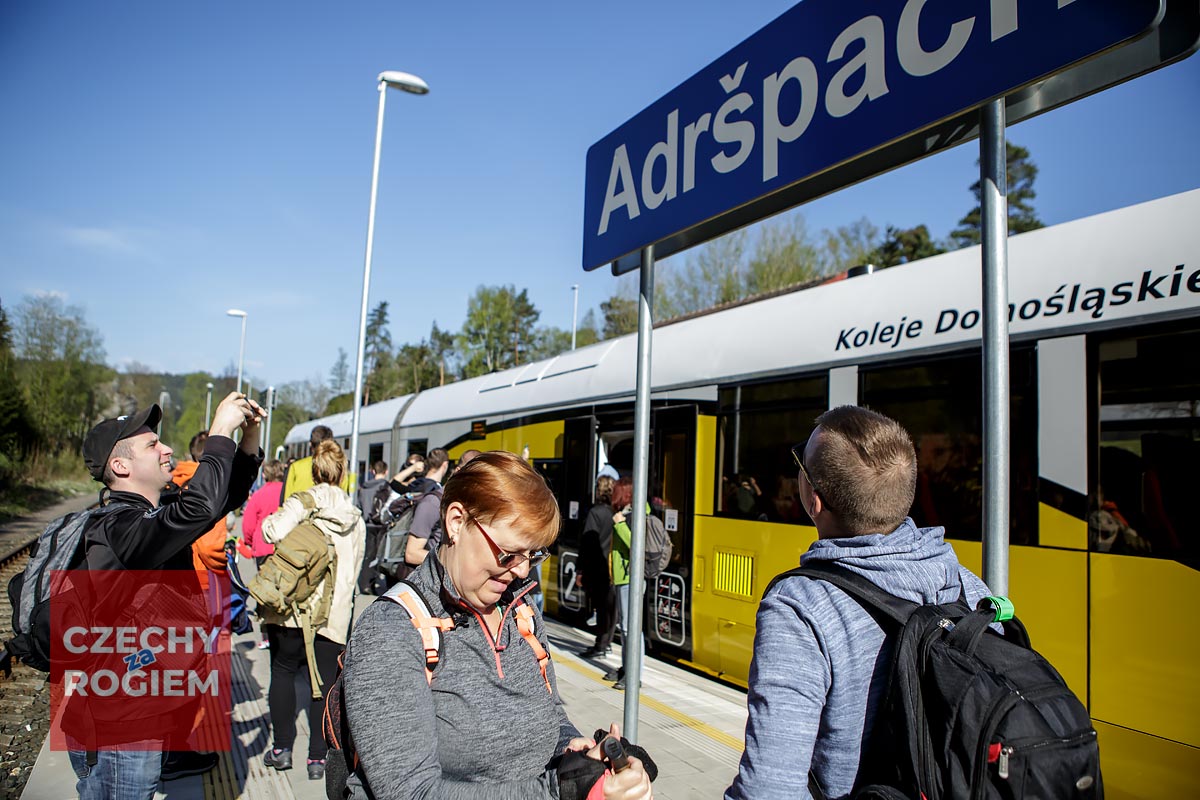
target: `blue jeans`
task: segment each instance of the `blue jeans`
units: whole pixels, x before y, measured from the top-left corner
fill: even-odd
[[[87,762],[87,753],[70,749],[68,756],[78,779],[76,787],[80,800],[152,800],[159,784],[162,756],[161,747],[146,750],[101,750],[96,753],[96,764],[89,766]],[[140,744],[157,746],[159,742],[145,742]]]

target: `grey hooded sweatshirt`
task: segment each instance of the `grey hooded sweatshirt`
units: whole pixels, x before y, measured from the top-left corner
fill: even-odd
[[[810,797],[807,780],[810,768],[828,798],[842,798],[851,792],[859,767],[862,749],[887,688],[892,648],[878,624],[855,600],[827,582],[796,576],[781,581],[763,598],[758,611],[754,654],[750,672],[745,750],[734,782],[725,793],[726,800],[777,800]],[[890,594],[917,603],[951,603],[959,597],[961,586],[971,607],[989,593],[983,582],[959,564],[940,527],[920,529],[908,518],[892,534],[816,541],[802,557],[800,563],[833,562],[862,576]]]
[[[406,611],[391,600],[375,601],[357,620],[346,652],[343,697],[360,768],[347,779],[352,798],[425,798],[511,800],[558,799],[557,773],[546,766],[579,733],[566,716],[556,686],[552,662],[547,662],[548,691],[532,649],[519,633],[512,611],[515,600],[528,592],[534,584],[512,585],[502,602],[505,615],[496,641],[461,599],[433,551],[408,579],[428,602],[434,616],[454,619],[456,628],[444,632],[441,657],[428,684],[423,644]],[[540,613],[534,619],[536,635],[545,650],[550,651]]]

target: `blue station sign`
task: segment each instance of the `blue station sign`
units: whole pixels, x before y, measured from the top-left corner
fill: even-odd
[[[680,249],[789,206],[760,202],[757,218],[745,211],[759,201],[869,154],[885,151],[894,143],[1153,30],[1164,16],[1163,0],[804,0],[589,148],[586,165],[583,267],[591,270],[674,236]],[[870,175],[896,166],[901,161],[878,159]],[[722,216],[731,220],[723,227],[710,224]],[[860,169],[853,179],[870,177]]]

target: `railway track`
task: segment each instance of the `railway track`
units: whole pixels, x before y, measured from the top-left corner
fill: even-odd
[[[49,727],[49,686],[46,674],[20,663],[13,663],[11,676],[0,676],[0,796],[16,798],[20,796],[36,761]],[[9,580],[26,566],[35,536],[24,542],[8,542],[4,552],[0,554],[0,641],[6,641],[12,634],[12,611],[7,591]]]
[[[49,731],[49,706],[50,696],[48,674],[19,663],[13,663],[10,676],[0,673],[0,798],[17,798],[21,795]],[[12,636],[12,610],[8,594],[8,585],[11,578],[25,568],[33,545],[48,521],[69,512],[81,510],[95,501],[91,496],[77,496],[24,518],[9,521],[0,525],[0,644]]]

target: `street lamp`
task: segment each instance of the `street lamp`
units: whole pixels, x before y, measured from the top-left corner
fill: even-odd
[[[206,384],[207,391],[206,398],[206,408],[205,415],[204,430],[208,430],[210,426],[212,393],[214,385],[211,381]]]
[[[265,402],[267,417],[265,421],[265,426],[263,444],[263,451],[267,458],[271,458],[271,451],[270,447],[271,437],[271,413],[273,409],[275,398],[275,390],[274,386],[268,386],[266,391]]]
[[[230,309],[226,312],[228,316],[236,317],[240,317],[242,322],[241,327],[241,335],[239,353],[238,373],[237,384],[237,391],[241,392],[244,363],[244,352],[247,312],[239,309]]]
[[[572,331],[572,341],[571,348],[572,350],[576,349],[577,309],[578,311],[578,297],[579,285],[575,283],[572,287],[574,297],[573,304]]]
[[[386,90],[390,87],[418,95],[428,94],[429,88],[423,79],[408,73],[393,71],[384,71],[377,76],[379,98],[368,223],[359,329],[357,343],[356,372],[352,418],[350,469],[352,486],[356,486],[358,467],[358,445],[362,397],[366,331],[378,179],[386,95]]]
[[[166,410],[170,403],[170,395],[167,391],[163,390],[159,393],[158,403],[160,410],[160,417],[156,431],[156,435],[160,438],[164,419],[166,414]]]

